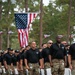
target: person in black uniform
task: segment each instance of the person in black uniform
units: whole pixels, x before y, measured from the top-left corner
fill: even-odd
[[[42,50],[42,54],[44,65],[44,69],[45,75],[47,75],[47,73],[46,69],[50,68],[50,64],[49,57],[50,47],[53,43],[50,39],[47,44],[48,46]]]
[[[1,64],[2,74],[4,75],[6,72],[5,71],[3,58],[4,58],[4,51],[2,49],[1,56]]]
[[[24,75],[23,70],[23,57],[22,59],[25,48],[23,46],[20,50],[20,52],[18,56],[16,57],[18,57],[19,67],[19,73],[20,75]]]
[[[19,64],[18,60],[19,50],[15,50],[14,57],[12,57],[13,64],[14,68],[14,75],[18,75],[19,74],[18,70],[19,68]]]
[[[65,48],[63,44],[61,44],[61,36],[57,36],[56,39],[56,43],[53,44],[50,48],[50,54],[51,58],[50,59],[50,63],[52,67],[51,68],[52,75],[64,75],[65,66],[66,58],[66,52]],[[65,62],[64,60],[65,58]]]
[[[72,75],[75,75],[75,43],[71,45],[69,51],[68,59],[69,65],[69,67],[71,70]]]
[[[2,68],[1,61],[1,51],[0,53],[0,75],[2,75],[2,69],[1,66]]]
[[[69,68],[68,58],[69,52],[70,45],[67,44],[65,47],[66,51],[66,68]]]
[[[25,58],[26,47],[23,51],[23,53],[21,55],[20,62],[21,64],[20,65],[23,71],[23,74],[26,74],[25,67],[24,56]]]
[[[41,66],[41,62],[42,57],[40,53],[39,49],[36,48],[36,42],[32,42],[31,44],[31,48],[30,49],[26,51],[25,61],[26,69],[28,69],[29,73],[29,75],[40,75],[38,68],[39,69],[39,62],[40,60],[40,64]],[[40,65],[40,69],[41,67]]]
[[[13,62],[12,58],[14,57],[13,50],[14,49],[8,48],[8,53],[5,54],[3,60],[4,60],[4,64],[7,74],[8,75],[12,74],[13,72]]]

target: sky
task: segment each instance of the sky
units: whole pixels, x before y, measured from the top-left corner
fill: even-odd
[[[46,7],[49,3],[49,1],[55,1],[53,0],[43,0],[44,5],[46,5]],[[12,0],[10,1],[15,2],[15,0]],[[8,0],[4,0],[2,1],[6,1]]]
[[[56,0],[43,0],[44,5],[46,5],[46,7],[49,3],[49,1],[54,2]]]
[[[46,5],[48,5],[50,0],[43,0],[43,3]]]

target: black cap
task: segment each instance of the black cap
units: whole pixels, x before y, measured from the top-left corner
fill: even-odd
[[[13,51],[13,49],[11,48],[6,49],[9,51]]]
[[[15,50],[15,53],[19,53],[19,50]]]

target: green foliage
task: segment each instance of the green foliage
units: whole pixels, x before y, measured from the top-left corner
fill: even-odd
[[[67,38],[66,35],[67,37],[68,20],[69,12],[69,5],[70,1],[69,3],[70,0],[56,0],[53,2],[50,1],[48,6],[44,6],[43,4],[43,35],[46,34],[50,35],[50,37],[48,38],[44,38],[44,35],[43,38],[43,42],[47,42],[49,39],[53,39],[51,40],[55,41],[55,37],[58,35],[64,35],[63,41],[64,40],[68,39]],[[7,47],[7,33],[8,29],[14,32],[14,33],[10,35],[10,42],[11,42],[10,46],[15,49],[18,48],[19,48],[19,44],[17,32],[16,25],[15,27],[14,14],[15,12],[19,12],[19,11],[21,12],[25,11],[25,0],[16,0],[16,3],[14,4],[12,4],[11,0],[6,0],[8,1],[3,2],[0,0],[0,4],[2,7],[2,12],[0,13],[1,17],[0,22],[0,31],[3,31],[2,38],[3,36],[3,49],[6,49]],[[29,35],[29,42],[33,40],[34,40],[38,43],[36,44],[39,44],[40,31],[39,18],[38,20],[39,16],[32,24],[32,30],[30,30]],[[38,11],[39,13],[40,7],[40,0],[28,0],[28,12],[36,12]],[[75,24],[75,0],[72,0],[72,9],[71,22],[71,26],[74,26]],[[15,11],[14,8],[16,8],[19,10],[17,11]],[[73,34],[75,33],[74,31]]]

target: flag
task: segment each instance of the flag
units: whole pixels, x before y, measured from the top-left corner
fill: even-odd
[[[51,36],[47,34],[44,34],[44,38],[47,38]]]
[[[2,30],[1,32],[0,30],[0,35],[3,34]]]
[[[30,26],[30,25],[37,15],[37,13],[17,13],[16,12],[15,17],[16,26],[18,30],[18,36],[20,44],[20,47],[26,47],[28,44],[28,33]]]

